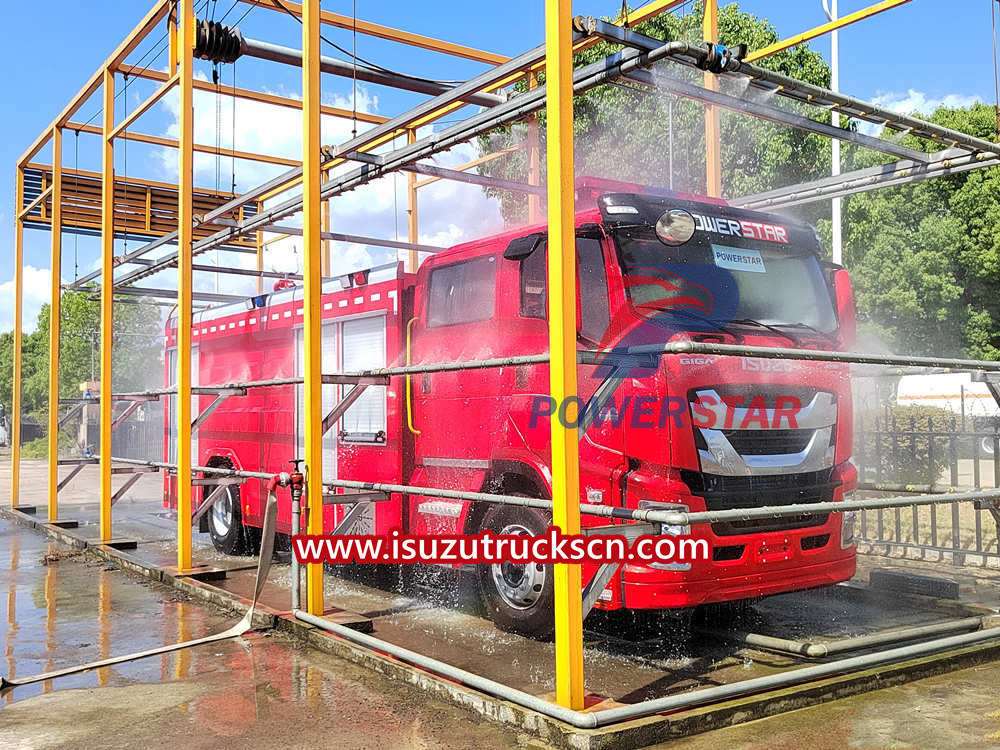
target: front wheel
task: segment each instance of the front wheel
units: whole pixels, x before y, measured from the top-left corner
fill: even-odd
[[[523,563],[504,562],[499,564],[480,564],[477,569],[480,593],[486,613],[499,628],[537,638],[551,637],[554,626],[554,586],[551,566],[533,562]],[[483,521],[482,530],[488,529],[498,535],[543,535],[550,525],[548,516],[535,509],[499,505],[489,509]]]
[[[239,485],[227,485],[226,489],[207,512],[209,531],[213,544],[218,551],[228,555],[243,555],[247,553],[247,542],[242,520]]]

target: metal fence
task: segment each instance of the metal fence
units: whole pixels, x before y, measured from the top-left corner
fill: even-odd
[[[133,414],[112,430],[112,455],[123,458],[147,460],[162,460],[164,455],[164,405],[162,401],[150,401],[142,404]],[[87,435],[88,446],[92,452],[96,453],[99,430],[97,421],[89,421]]]
[[[873,496],[889,493],[945,493],[968,489],[1000,488],[1000,431],[963,428],[963,419],[944,420],[931,418],[899,420],[888,412],[874,419],[858,419],[855,432],[854,461],[859,471],[859,492]],[[993,502],[984,502],[976,505],[957,503],[906,508],[864,510],[860,512],[859,540],[868,552],[947,562],[957,565],[1000,567],[1000,514]]]

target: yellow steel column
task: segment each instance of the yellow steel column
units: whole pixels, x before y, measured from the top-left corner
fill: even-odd
[[[259,231],[256,234],[256,270],[259,272],[263,271],[264,263],[264,244],[263,233]],[[259,275],[257,279],[257,294],[259,295],[263,293],[264,276]],[[261,213],[263,209],[263,201],[257,201],[257,214]]]
[[[527,121],[528,133],[527,137],[528,157],[528,185],[540,185],[540,156],[539,149],[540,145],[538,116],[534,115]],[[528,195],[528,223],[533,224],[542,220],[540,196],[533,194]],[[528,80],[529,89],[535,89],[538,84],[538,77],[536,72],[530,72]]]
[[[23,221],[20,215],[23,208],[24,173],[20,164],[16,172],[15,239],[14,273],[15,277],[15,290],[13,332],[14,345],[13,360],[12,400],[10,419],[12,455],[11,507],[16,508],[19,503],[19,489],[21,442],[21,394],[23,290]]]
[[[177,567],[182,570],[191,568],[191,499],[192,477],[191,403],[192,311],[193,138],[194,121],[193,94],[194,0],[180,0],[178,46],[180,106],[178,148],[179,164],[178,187],[178,241],[177,390],[177,480],[178,496],[177,519]]]
[[[408,191],[407,211],[408,223],[408,242],[413,243],[419,243],[419,220],[418,213],[417,174],[410,171],[407,175]],[[419,253],[415,250],[410,250],[408,268],[409,272],[415,273],[419,265]],[[407,131],[407,141],[410,145],[416,141],[416,129],[410,127]]]
[[[101,312],[101,336],[99,425],[100,429],[99,449],[100,471],[100,540],[105,541],[111,539],[111,508],[112,502],[111,471],[112,377],[113,317],[114,190],[114,163],[113,140],[109,137],[114,128],[114,72],[106,67],[103,78],[102,199],[102,257],[100,308]]]
[[[547,146],[549,244],[548,263],[549,296],[550,388],[552,397],[560,406],[577,397],[576,328],[576,290],[575,257],[572,56],[572,0],[546,0]],[[582,597],[581,570],[579,565],[558,564],[554,566],[556,674],[557,701],[563,706],[578,710],[583,708]],[[551,420],[552,452],[553,522],[565,534],[579,534],[580,522],[578,440],[577,430],[565,427],[556,417]]]
[[[331,272],[331,248],[332,242],[324,238],[321,243],[322,248],[321,263],[321,276],[325,278],[329,277]],[[331,232],[330,201],[324,199],[321,203],[321,217],[320,226],[322,232]],[[330,176],[329,170],[323,170],[322,174],[322,178],[324,182],[328,180]]]
[[[178,63],[178,38],[177,9],[176,5],[170,12],[167,19],[168,39],[168,46],[169,50],[168,55],[168,71],[170,75],[176,74]]]
[[[721,182],[720,125],[718,108],[706,104],[705,109],[706,182],[706,195],[714,197],[721,197],[722,189]],[[705,41],[718,42],[718,0],[704,0],[703,34]],[[704,75],[704,86],[714,91],[718,90],[717,76],[707,71]]]
[[[51,230],[51,291],[49,345],[49,396],[48,435],[48,522],[58,520],[58,479],[59,383],[61,305],[61,195],[62,173],[62,128],[54,127],[52,140],[53,156],[53,180]]]
[[[303,173],[304,329],[305,457],[308,505],[307,533],[315,535],[323,534],[321,331],[321,268],[320,129],[321,119],[320,36],[321,31],[320,0],[306,0],[302,3],[303,63]],[[306,609],[313,615],[323,615],[323,564],[307,564],[307,586]]]

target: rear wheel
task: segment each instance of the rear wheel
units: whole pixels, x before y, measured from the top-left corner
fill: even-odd
[[[477,567],[480,593],[487,615],[501,629],[538,638],[551,637],[554,624],[554,586],[551,566],[532,562],[522,564],[506,562],[492,565],[482,564]],[[481,528],[499,535],[543,535],[550,525],[548,517],[536,509],[499,505],[490,509],[484,517]]]
[[[208,511],[208,521],[209,531],[213,544],[218,551],[230,555],[242,555],[248,552],[247,536],[242,521],[239,485],[227,485],[226,489]]]

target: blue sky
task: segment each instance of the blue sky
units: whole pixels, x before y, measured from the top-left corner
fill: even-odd
[[[0,55],[6,75],[2,91],[10,109],[0,124],[0,162],[5,170],[0,196],[0,331],[10,330],[13,240],[14,166],[17,159],[151,5],[147,0],[49,0],[35,3],[4,3],[0,13]],[[841,89],[852,94],[909,109],[930,109],[942,100],[963,105],[976,98],[993,102],[993,69],[990,0],[960,0],[947,4],[932,0],[914,1],[841,32]],[[543,41],[543,0],[505,0],[502,14],[486,12],[488,4],[441,0],[421,3],[392,0],[376,3],[358,0],[358,17],[511,56]],[[384,66],[442,79],[462,79],[482,70],[481,65],[359,35],[358,53]],[[380,193],[355,192],[344,210],[333,209],[343,231],[370,229],[377,208],[380,231],[390,236],[395,232],[398,192],[390,187]],[[825,21],[820,0],[743,0],[740,8],[770,20],[784,37]],[[264,121],[266,131],[252,134],[243,130],[261,119],[258,112],[239,110],[237,148],[295,153],[298,125],[288,117]],[[38,306],[47,299],[48,232],[25,232],[25,264],[28,269],[25,329],[32,330]],[[244,60],[236,65],[237,85],[295,95],[298,90],[298,70]],[[298,47],[300,32],[293,19],[255,8],[241,25],[249,36]],[[170,180],[176,169],[174,154],[132,144],[128,146],[129,174]],[[358,107],[392,116],[421,98],[372,86],[359,87]],[[446,245],[471,231],[468,225],[456,229],[454,215],[430,207],[421,225],[422,240]],[[476,202],[482,198],[440,183],[434,188],[442,206],[464,199],[467,212],[483,215],[471,228],[488,230],[498,219],[494,209]],[[81,275],[90,269],[98,256],[95,240],[64,238],[63,279],[72,278],[75,255]],[[176,120],[169,101],[144,116],[138,126],[143,132],[168,135]],[[211,95],[197,105],[209,131],[218,116],[224,124],[223,147],[230,137],[231,109],[216,112]],[[325,76],[324,95],[328,101],[350,107],[351,82]],[[573,12],[588,15],[610,15],[620,6],[613,0],[578,0]],[[82,169],[97,169],[97,137],[81,135],[78,162]],[[273,173],[241,164],[236,169],[238,191]],[[198,165],[197,180],[208,188],[215,185],[215,160],[206,155]],[[149,84],[133,84],[118,107],[133,107],[152,90]],[[76,160],[75,137],[67,132],[63,163],[71,166]],[[220,186],[228,191],[233,176],[229,162],[219,163]],[[325,34],[344,47],[352,45],[349,32],[329,28]],[[351,2],[324,0],[324,9],[350,14]],[[875,0],[840,0],[842,16]],[[329,124],[326,131],[333,139],[346,136],[350,123]],[[250,7],[237,2],[226,21],[237,20]],[[215,14],[220,17],[235,4],[230,0],[217,0]],[[829,40],[821,37],[810,45],[828,57]],[[96,99],[82,109],[83,121],[98,111]],[[355,259],[367,257],[355,247],[346,254]],[[145,50],[162,35],[159,29],[141,49]],[[231,82],[232,66],[225,66],[224,82]],[[118,170],[123,169],[123,149],[118,148]],[[452,156],[456,163],[468,157],[460,152]],[[51,157],[48,148],[40,155],[47,163]],[[152,66],[165,66],[163,55]]]

